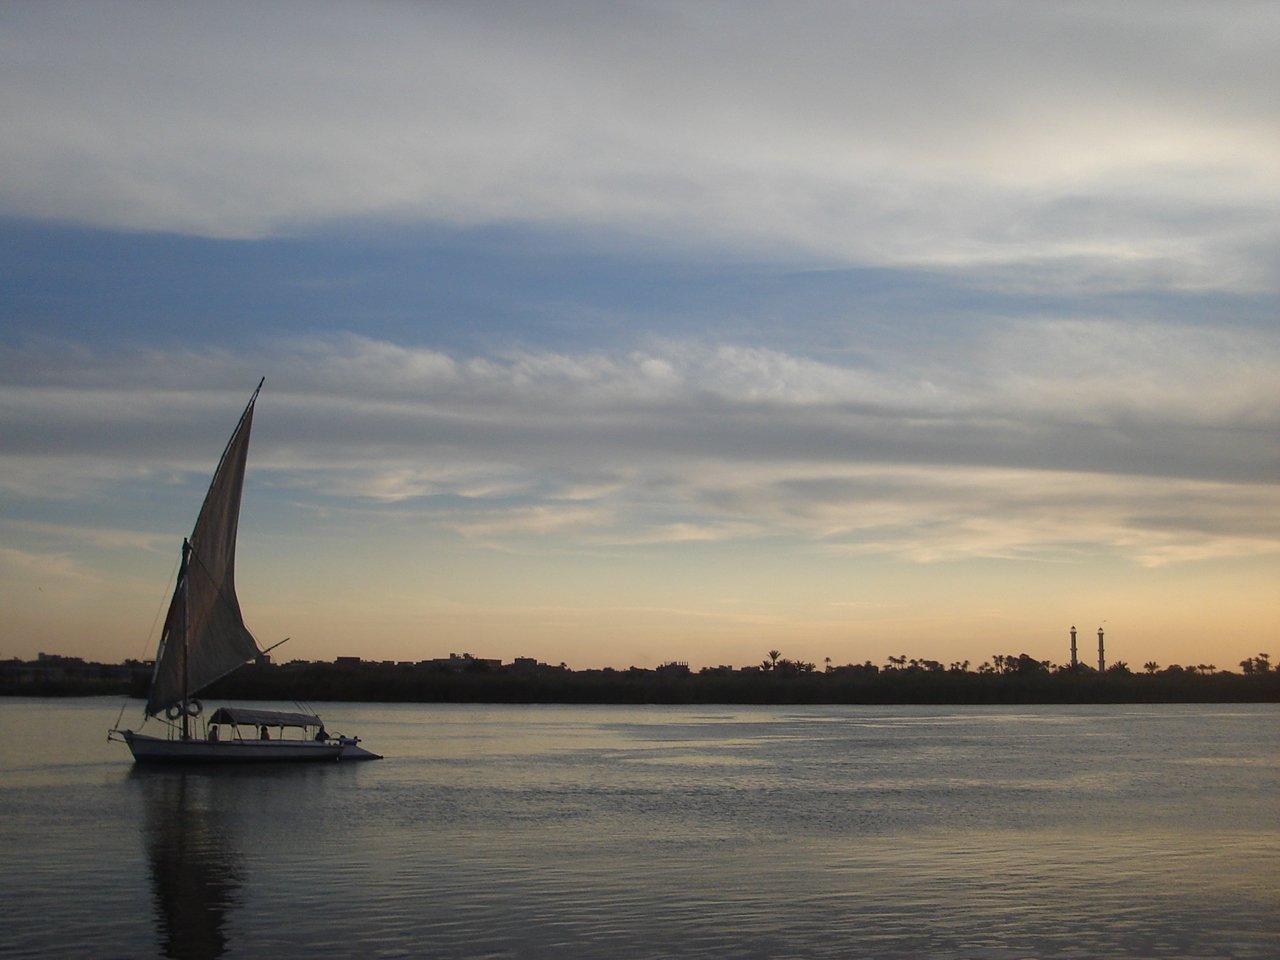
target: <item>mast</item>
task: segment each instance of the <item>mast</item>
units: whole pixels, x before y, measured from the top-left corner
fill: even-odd
[[[183,583],[182,649],[181,692],[180,706],[182,711],[182,740],[190,739],[189,716],[187,707],[189,698],[189,653],[190,621],[189,592],[186,588],[185,581],[191,549],[190,540],[184,537],[182,549],[182,558],[180,576]]]

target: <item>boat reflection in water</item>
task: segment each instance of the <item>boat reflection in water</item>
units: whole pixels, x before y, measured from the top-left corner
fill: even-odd
[[[244,879],[244,867],[234,831],[212,796],[215,779],[193,771],[134,767],[132,775],[143,797],[145,841],[151,876],[158,939],[163,956],[175,960],[212,960],[223,956],[227,946],[226,922],[231,913],[242,904],[240,892]]]

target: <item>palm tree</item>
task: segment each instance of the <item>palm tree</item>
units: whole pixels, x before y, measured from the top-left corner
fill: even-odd
[[[1158,668],[1158,664],[1154,661],[1149,661],[1144,664],[1144,670],[1149,674],[1154,674]]]
[[[780,656],[780,651],[775,649],[767,652],[771,662],[770,669],[776,669],[777,663]]]

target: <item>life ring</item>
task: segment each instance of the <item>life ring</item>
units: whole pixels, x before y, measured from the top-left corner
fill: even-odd
[[[201,701],[193,698],[187,701],[185,708],[187,715],[194,718],[201,715],[203,708]]]
[[[166,718],[171,721],[177,720],[183,713],[182,705],[174,703],[168,707],[165,712]]]

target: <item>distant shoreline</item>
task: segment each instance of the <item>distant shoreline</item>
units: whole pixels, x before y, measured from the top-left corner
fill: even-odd
[[[472,666],[458,671],[411,665],[313,663],[244,666],[201,694],[211,700],[291,700],[380,702],[638,705],[647,704],[694,705],[841,705],[987,705],[1167,703],[1280,703],[1280,671],[1237,673],[1160,672],[1033,670],[990,673],[951,670],[839,668],[821,672],[643,670],[496,669]],[[145,696],[148,677],[143,670],[126,677],[52,677],[0,680],[0,695],[58,697],[109,695]]]

